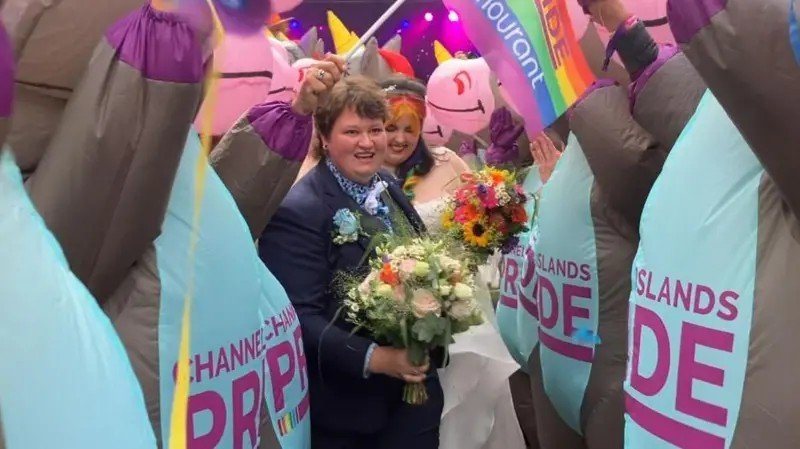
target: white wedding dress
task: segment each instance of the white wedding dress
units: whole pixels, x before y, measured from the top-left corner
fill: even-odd
[[[499,334],[489,291],[485,282],[497,275],[497,263],[491,263],[481,268],[477,284],[484,287],[478,290],[478,297],[484,310],[487,320],[483,325],[472,327],[469,331],[455,336],[455,343],[450,346],[450,358],[448,367],[439,371],[440,379],[444,392],[444,406],[440,430],[440,449],[525,449],[524,439],[513,405],[508,378],[520,368],[509,353]],[[440,218],[445,206],[445,197],[414,205],[429,231],[433,234],[441,230]]]

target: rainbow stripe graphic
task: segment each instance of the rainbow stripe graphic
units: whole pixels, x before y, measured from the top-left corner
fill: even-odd
[[[467,35],[485,59],[515,101],[520,113],[525,119],[527,134],[534,135],[552,123],[567,110],[594,81],[594,77],[579,46],[567,9],[566,0],[444,0],[444,4],[458,13]]]
[[[794,50],[796,60],[799,65],[800,63],[800,26],[798,23],[798,13],[796,5],[797,0],[790,0],[789,23],[790,42]]]
[[[280,436],[284,436],[291,432],[309,411],[309,397],[307,392],[306,394],[296,408],[285,414],[276,420],[276,425],[278,429]]]

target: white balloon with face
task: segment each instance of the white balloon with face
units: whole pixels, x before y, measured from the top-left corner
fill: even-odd
[[[432,113],[430,106],[427,106],[426,116],[423,123],[422,136],[427,145],[431,147],[444,146],[450,141],[453,133],[453,129],[444,126],[437,122]]]
[[[461,59],[452,59],[444,62],[435,69],[428,81],[427,94],[426,100],[434,119],[441,125],[468,134],[475,134],[488,127],[491,115],[495,108],[495,101],[492,83],[491,69],[483,58],[465,60]]]
[[[267,101],[279,101],[288,103],[293,101],[296,94],[297,85],[295,72],[291,67],[289,54],[285,47],[278,41],[274,39],[270,39],[271,49],[273,57],[272,72],[272,82],[269,90],[267,94]]]
[[[279,14],[290,11],[297,7],[304,0],[271,0],[272,7],[273,13]]]

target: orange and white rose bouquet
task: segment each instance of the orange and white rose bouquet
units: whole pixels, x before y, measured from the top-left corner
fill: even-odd
[[[378,246],[375,257],[369,261],[370,270],[366,278],[346,284],[346,296],[344,303],[345,318],[360,329],[366,329],[378,340],[399,348],[407,349],[413,364],[423,365],[432,349],[447,348],[453,341],[453,336],[483,322],[483,313],[475,298],[475,286],[472,273],[465,263],[452,256],[446,243],[422,237],[407,239],[396,239]],[[411,404],[423,404],[428,398],[423,384],[406,384],[403,400]]]

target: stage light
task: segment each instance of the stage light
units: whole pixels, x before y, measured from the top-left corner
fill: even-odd
[[[451,10],[450,10],[448,14],[448,18],[450,22],[455,22],[459,21],[459,17],[457,13],[455,11]]]
[[[290,28],[294,30],[299,29],[300,27],[300,22],[297,20],[295,19],[290,21]]]
[[[410,28],[410,21],[406,20],[403,20],[401,23],[401,29],[406,29]]]
[[[424,20],[428,22],[432,22],[433,18],[433,14],[429,12],[428,12],[424,14]]]

